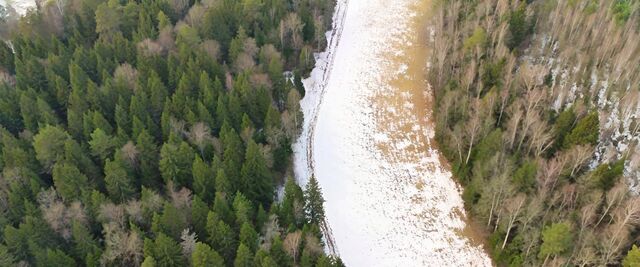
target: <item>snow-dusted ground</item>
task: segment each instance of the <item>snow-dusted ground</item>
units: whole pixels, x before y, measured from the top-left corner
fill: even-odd
[[[329,46],[327,52],[317,55],[317,64],[309,79],[304,81],[307,93],[301,103],[305,118],[302,136],[294,146],[296,176],[302,185],[313,172],[324,190],[326,216],[332,231],[327,238],[335,242],[335,249],[348,266],[490,266],[491,262],[485,252],[463,235],[464,211],[459,187],[452,179],[450,172],[441,165],[439,154],[431,145],[433,127],[424,106],[414,102],[417,96],[408,91],[403,91],[391,82],[404,79],[409,65],[391,61],[399,59],[412,60],[403,56],[405,47],[411,46],[418,29],[412,25],[413,17],[427,15],[414,11],[420,0],[397,0],[392,3],[385,0],[339,0],[334,20],[334,30],[328,33]],[[409,88],[426,98],[422,93],[426,88]]]
[[[28,10],[36,7],[36,4],[34,0],[0,0],[0,6],[6,7],[10,6],[14,8],[16,12],[20,15],[24,15],[27,11]]]

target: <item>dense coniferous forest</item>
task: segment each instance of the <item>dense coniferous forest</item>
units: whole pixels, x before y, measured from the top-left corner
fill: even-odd
[[[433,54],[429,77],[435,92],[436,137],[446,157],[452,162],[454,175],[465,186],[463,197],[474,222],[488,234],[487,246],[496,264],[503,266],[599,266],[613,265],[640,266],[639,248],[640,203],[636,186],[640,154],[636,148],[639,133],[637,112],[638,104],[640,49],[638,39],[640,27],[639,2],[634,0],[603,1],[543,0],[539,1],[481,0],[476,1],[438,0],[433,22]]]
[[[53,0],[37,2],[38,8],[21,18],[12,17],[3,9],[0,24],[0,129],[0,266],[342,266],[339,259],[325,255],[318,223],[323,220],[322,196],[314,179],[302,190],[291,177],[291,144],[297,136],[302,119],[298,103],[303,93],[300,77],[307,74],[314,62],[313,54],[325,46],[325,32],[331,24],[334,0],[140,0]],[[284,187],[281,197],[275,196],[278,187]]]

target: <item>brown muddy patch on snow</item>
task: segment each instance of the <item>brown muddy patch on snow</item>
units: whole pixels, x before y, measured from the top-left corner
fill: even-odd
[[[426,27],[432,5],[430,0],[424,0],[414,5],[410,34],[404,35],[403,39],[389,45],[393,48],[383,55],[386,65],[381,80],[390,86],[391,90],[381,90],[371,97],[371,106],[374,111],[374,117],[377,127],[377,131],[374,137],[377,151],[391,164],[411,166],[412,171],[408,170],[395,178],[400,184],[411,184],[420,192],[432,190],[429,183],[429,179],[439,179],[436,173],[449,172],[450,168],[449,163],[440,154],[433,136],[435,129],[432,112],[433,95],[426,78],[426,68],[431,49],[428,45],[428,31]],[[458,218],[465,222],[465,227],[454,232],[461,237],[468,239],[473,246],[485,247],[486,234],[482,227],[472,222],[465,214],[464,210],[454,208],[448,216],[453,219]],[[436,219],[437,213],[427,209],[407,216],[413,216],[428,225]],[[415,194],[408,197],[413,205],[428,205],[433,199],[423,197],[421,194]],[[427,160],[428,157],[437,160]]]

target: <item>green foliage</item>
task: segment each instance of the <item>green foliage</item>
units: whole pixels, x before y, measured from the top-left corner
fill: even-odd
[[[156,266],[156,262],[154,258],[150,256],[147,256],[143,262],[142,261],[141,267],[154,267]]]
[[[0,245],[0,266],[14,266],[12,265],[16,264],[16,260],[14,256],[9,252],[6,246],[2,245]]]
[[[571,131],[564,139],[563,146],[565,149],[573,146],[574,145],[583,145],[585,144],[596,145],[598,141],[599,137],[599,118],[597,112],[591,112],[586,116],[578,121],[575,127]]]
[[[613,3],[612,9],[615,19],[616,23],[619,25],[623,25],[630,17],[633,10],[632,1],[633,0],[614,0]]]
[[[65,149],[65,142],[71,138],[65,131],[58,127],[52,126],[46,126],[40,130],[40,131],[34,138],[33,146],[35,150],[36,156],[45,170],[52,170],[54,164],[58,161],[62,159]]]
[[[238,225],[242,225],[246,223],[250,223],[252,218],[253,210],[251,203],[242,193],[237,193],[234,198],[232,205],[235,212],[236,224]]]
[[[123,202],[129,198],[136,196],[136,188],[133,177],[129,173],[122,162],[119,160],[112,161],[107,159],[104,170],[105,172],[105,178],[104,178],[107,191],[112,200],[118,202]]]
[[[183,257],[180,245],[175,241],[169,237],[162,233],[159,233],[155,240],[145,239],[144,244],[144,253],[146,257],[152,257],[156,262],[154,265],[158,267],[162,267],[185,266],[185,260]]]
[[[256,251],[258,244],[258,235],[251,224],[247,222],[246,222],[244,223],[243,223],[240,229],[239,241],[246,246],[252,251]]]
[[[526,38],[529,34],[531,30],[531,26],[530,26],[526,16],[526,3],[521,3],[519,7],[509,15],[509,28],[510,36],[507,42],[507,46],[511,49],[517,48]]]
[[[640,249],[634,244],[622,261],[622,266],[627,267],[636,267],[640,266]]]
[[[323,223],[324,219],[324,209],[323,207],[324,203],[324,199],[322,195],[321,189],[319,185],[315,176],[311,176],[311,177],[307,184],[305,191],[305,210],[307,217],[310,222],[315,224],[319,224]]]
[[[161,232],[177,240],[179,239],[183,230],[187,228],[187,221],[184,212],[184,210],[180,210],[169,202],[165,202],[163,208],[162,215],[156,214],[153,217],[153,229],[155,233]]]
[[[192,166],[193,182],[193,186],[195,194],[199,196],[203,199],[208,201],[212,201],[215,191],[215,180],[210,168],[199,156],[196,156]]]
[[[234,267],[252,267],[253,265],[253,256],[250,250],[245,244],[241,243],[238,247],[238,248],[234,262]]]
[[[264,205],[268,205],[272,202],[273,194],[273,178],[266,164],[265,160],[259,147],[253,140],[249,140],[245,155],[245,160],[241,170],[241,176],[242,178],[241,187],[245,188],[244,192],[249,199],[256,201]]]
[[[89,184],[88,179],[74,164],[70,163],[57,163],[53,169],[53,179],[56,189],[62,198],[69,201],[74,200],[80,197],[78,193],[88,189]]]
[[[535,181],[537,170],[537,165],[533,162],[527,161],[520,166],[514,173],[512,178],[515,185],[518,186],[520,191],[531,192],[534,188],[536,184],[536,179]]]
[[[219,254],[206,244],[199,242],[197,242],[195,246],[194,252],[192,254],[192,263],[194,267],[210,267],[208,266],[216,267],[220,267],[225,266],[222,258]]]
[[[477,27],[474,31],[472,35],[465,39],[463,44],[464,50],[470,50],[476,47],[477,46],[482,46],[486,41],[486,33],[484,29],[480,27]]]
[[[113,152],[115,145],[115,140],[113,137],[109,136],[100,128],[96,128],[91,135],[91,140],[89,143],[91,150],[94,156],[96,156],[102,160],[106,160]]]
[[[61,267],[76,266],[75,261],[71,257],[67,255],[62,251],[57,249],[53,250],[52,249],[48,249],[40,253],[36,257],[36,262],[38,266],[57,267]]]
[[[3,69],[10,73],[15,73],[14,57],[13,53],[11,49],[7,43],[1,41],[0,46],[0,69]]]
[[[555,122],[554,127],[554,134],[555,136],[553,145],[555,150],[559,149],[563,145],[566,135],[570,133],[573,128],[576,121],[576,116],[572,107],[561,112],[558,116]]]
[[[573,244],[573,234],[570,227],[568,223],[555,223],[545,228],[542,233],[542,240],[543,242],[540,248],[539,258],[545,258],[551,256],[558,256],[563,254],[569,251]]]
[[[482,72],[482,79],[485,88],[489,89],[495,86],[499,88],[502,86],[502,75],[503,69],[506,63],[504,59],[498,61],[494,63],[490,63],[485,66]],[[509,88],[503,88],[503,90],[509,90]]]
[[[191,184],[192,175],[191,170],[194,158],[195,152],[186,142],[174,140],[169,143],[165,143],[162,147],[160,154],[160,160],[159,165],[160,171],[165,183],[170,181],[174,182],[177,186],[187,186]]]
[[[604,191],[607,191],[613,187],[617,183],[619,179],[622,175],[624,171],[624,159],[610,163],[605,163],[600,165],[592,172],[591,176],[591,180],[593,184]]]

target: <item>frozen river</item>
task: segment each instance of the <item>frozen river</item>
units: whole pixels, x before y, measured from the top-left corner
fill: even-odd
[[[429,53],[424,20],[429,16],[430,1],[414,0],[340,0],[334,18],[334,30],[328,34],[330,43],[327,51],[319,55],[317,64],[310,78],[305,81],[306,95],[301,103],[306,117],[302,136],[295,145],[297,177],[303,184],[313,172],[323,189],[327,220],[332,231],[327,238],[335,242],[335,250],[348,266],[491,266],[491,261],[479,244],[473,242],[466,225],[460,186],[454,182],[432,139],[434,132],[430,105],[432,96],[424,75]]]

